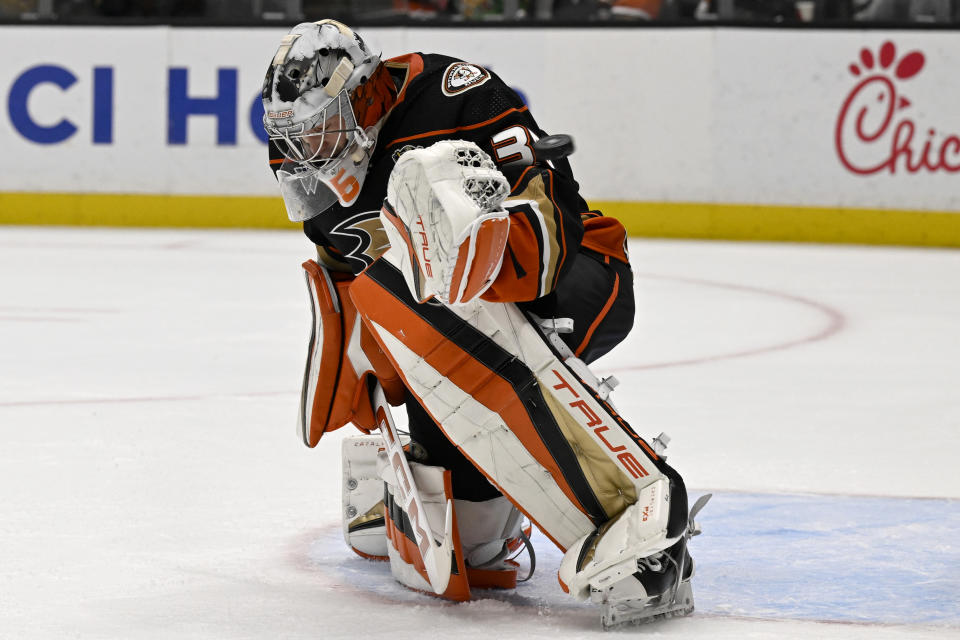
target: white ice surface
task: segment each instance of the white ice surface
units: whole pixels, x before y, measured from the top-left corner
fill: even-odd
[[[310,317],[299,262],[312,256],[308,241],[298,232],[130,231],[0,227],[0,638],[415,638],[425,632],[438,637],[540,639],[600,636],[595,611],[562,596],[554,579],[559,556],[540,536],[541,562],[533,584],[461,606],[406,592],[390,580],[387,569],[352,556],[339,542],[339,431],[309,451],[293,431]],[[955,513],[960,491],[956,462],[960,446],[960,251],[646,241],[632,243],[639,311],[636,328],[627,341],[595,367],[621,378],[614,400],[639,432],[671,434],[670,462],[682,471],[692,492],[812,493],[837,502],[844,496],[877,496],[902,509],[907,496],[946,499],[931,504]],[[932,625],[906,614],[890,620],[823,622],[795,619],[778,608],[765,615],[724,596],[723,578],[710,567],[740,567],[736,552],[711,555],[711,505],[701,515],[699,602],[708,603],[694,617],[641,628],[630,633],[673,638],[960,638],[958,609],[945,610],[946,622]],[[900,563],[923,576],[932,565],[912,566],[920,547],[926,564],[955,558],[959,529],[948,523],[945,535],[918,523],[915,536],[904,530]],[[738,518],[720,500],[715,512],[715,546]],[[871,529],[863,528],[850,555],[870,554]],[[774,554],[765,559],[773,571],[789,564]],[[819,590],[815,552],[808,587]]]

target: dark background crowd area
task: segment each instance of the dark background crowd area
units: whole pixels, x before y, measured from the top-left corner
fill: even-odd
[[[424,24],[564,24],[568,25],[603,24],[750,24],[791,26],[843,24],[908,26],[960,24],[960,0],[352,0],[0,0],[0,21],[7,23],[108,24],[189,24],[226,25],[289,24],[299,21],[333,17],[357,25]]]

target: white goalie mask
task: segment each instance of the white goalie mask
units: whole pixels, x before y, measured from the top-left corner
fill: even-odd
[[[369,79],[380,64],[380,57],[371,53],[362,39],[346,26],[333,20],[324,20],[314,23],[303,23],[296,26],[283,38],[267,72],[262,91],[265,130],[287,159],[277,174],[291,221],[302,221],[314,217],[337,201],[344,206],[351,206],[358,197],[376,141],[376,127],[364,128],[358,124],[352,102],[355,90]]]

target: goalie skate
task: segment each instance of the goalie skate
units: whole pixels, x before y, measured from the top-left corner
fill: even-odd
[[[669,548],[650,556],[635,561],[636,572],[608,586],[590,586],[590,600],[601,606],[601,622],[605,630],[631,625],[639,625],[670,618],[690,615],[694,610],[694,600],[691,582],[694,572],[693,560],[687,550],[687,541],[701,532],[694,522],[694,517],[712,496],[708,494],[699,498],[691,510],[688,527],[679,541]]]
[[[671,601],[665,603],[639,600],[627,600],[603,603],[601,619],[605,630],[613,629],[631,625],[639,625],[675,617],[689,616],[694,610],[694,605],[691,585],[689,581],[682,581]]]
[[[692,558],[686,553],[685,539],[679,542],[679,562],[668,550],[637,562],[638,572],[608,587],[599,589],[591,587],[590,600],[601,606],[601,620],[604,630],[622,626],[643,624],[663,619],[690,615],[694,610],[693,594],[690,580],[693,573]]]

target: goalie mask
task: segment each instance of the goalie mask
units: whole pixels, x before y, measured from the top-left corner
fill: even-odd
[[[344,206],[352,205],[359,194],[376,140],[376,122],[358,122],[354,102],[362,92],[360,88],[381,68],[379,56],[370,52],[363,40],[348,27],[333,20],[324,20],[314,23],[303,23],[296,26],[283,38],[267,72],[262,91],[265,130],[287,159],[277,174],[291,221],[302,221],[314,217],[337,201]]]

